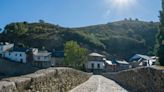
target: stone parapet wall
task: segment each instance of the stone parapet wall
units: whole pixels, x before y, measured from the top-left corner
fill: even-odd
[[[102,74],[106,77],[112,79],[127,89],[131,92],[164,92],[164,68],[152,67],[140,67],[142,68],[137,68],[123,71],[116,73],[108,73]]]
[[[62,68],[50,68],[36,71],[35,73],[30,74],[17,77],[6,78],[1,80],[0,83],[0,92],[66,92],[71,89],[84,82],[90,78],[91,74],[85,73],[74,69],[68,68],[64,68],[64,67]]]

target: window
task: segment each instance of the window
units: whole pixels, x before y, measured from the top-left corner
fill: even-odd
[[[14,55],[17,56],[17,54]]]
[[[11,55],[10,51],[9,53],[9,57]]]
[[[20,62],[23,63],[23,59],[20,59]]]
[[[22,56],[22,54],[19,55]]]
[[[3,51],[2,46],[0,50],[2,51],[2,49]]]
[[[37,57],[39,61],[40,59],[39,55],[38,57]]]
[[[100,64],[97,64],[97,68],[100,69]]]
[[[92,70],[94,67],[94,63],[91,64]]]

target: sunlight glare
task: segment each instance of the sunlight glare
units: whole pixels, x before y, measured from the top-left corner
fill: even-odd
[[[110,13],[114,13],[118,15],[123,15],[130,14],[131,10],[132,12],[134,8],[135,9],[138,5],[138,4],[137,0],[104,0],[105,5],[106,9],[106,11],[104,15],[102,16],[109,17],[110,15]]]
[[[114,0],[115,3],[121,6],[122,5],[124,5],[129,4],[129,0]]]
[[[120,9],[124,8],[128,8],[136,3],[136,0],[106,0],[106,3],[111,6],[112,5],[113,7],[122,8]]]
[[[129,6],[132,1],[135,1],[133,0],[113,0],[113,4],[116,6],[121,7],[125,7]]]

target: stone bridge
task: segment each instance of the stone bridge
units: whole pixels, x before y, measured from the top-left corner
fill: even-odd
[[[102,75],[104,76],[98,75],[93,75],[76,70],[69,68],[52,68],[40,70],[36,71],[35,73],[24,75],[17,77],[6,78],[1,80],[0,83],[0,92],[69,92],[119,92],[164,92],[164,68],[154,67],[142,67],[140,68],[139,68],[128,70],[123,71],[115,73],[106,73]]]
[[[68,68],[49,68],[47,69],[39,70],[31,74],[24,75],[16,77],[12,77],[3,79],[0,81],[0,92],[66,92],[73,88],[89,79],[89,78],[91,75],[92,74],[85,73],[74,69]]]
[[[69,92],[128,92],[128,91],[112,80],[106,78],[100,75],[93,75],[89,80],[82,84],[78,86]]]

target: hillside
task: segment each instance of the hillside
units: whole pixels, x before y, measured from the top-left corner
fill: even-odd
[[[111,54],[112,52],[113,56],[119,56],[128,58],[130,56],[137,53],[146,54],[150,54],[150,55],[154,53],[153,51],[156,37],[156,35],[158,31],[158,23],[149,22],[139,21],[135,21],[125,20],[123,21],[119,21],[111,23],[99,25],[92,26],[80,28],[77,28],[81,31],[86,31],[90,33],[91,35],[92,36],[103,44],[104,47],[107,52]]]
[[[6,25],[5,29],[7,33],[8,34],[1,34],[0,37],[0,41],[7,41],[17,43],[23,43],[25,46],[30,47],[36,47],[40,48],[44,47],[49,50],[55,49],[59,50],[63,50],[63,44],[67,41],[72,40],[76,41],[82,46],[87,48],[91,51],[98,51],[105,54],[110,57],[114,57],[123,58],[127,59],[136,53],[147,54],[152,54],[155,42],[155,36],[157,32],[158,28],[158,23],[149,22],[145,22],[136,20],[122,20],[124,21],[120,21],[104,24],[91,26],[78,28],[65,28],[58,25],[50,24],[43,21],[38,22],[34,23],[22,22],[13,23]]]

